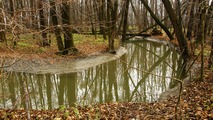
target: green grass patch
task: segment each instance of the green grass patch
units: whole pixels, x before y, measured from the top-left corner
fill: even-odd
[[[31,47],[31,44],[24,42],[18,42],[18,46],[23,47]]]
[[[12,42],[13,37],[11,34],[7,34],[7,47],[5,43],[1,43],[0,46],[0,48],[5,48],[3,49],[11,48],[16,51],[27,53],[53,53],[57,52],[58,48],[57,47],[57,43],[56,38],[54,34],[47,34],[47,38],[50,42],[51,40],[50,47],[43,47],[39,46],[42,39],[41,35],[40,34],[26,33],[27,34],[22,34],[17,37],[17,45],[15,46],[13,46],[13,40]],[[89,48],[95,50],[91,47],[94,46],[99,46],[101,47],[96,49],[104,48],[103,47],[108,45],[108,41],[106,40],[104,40],[103,35],[97,34],[98,35],[86,34],[73,34],[74,45],[77,47],[81,46],[81,45]],[[115,39],[115,48],[120,45],[119,44],[118,39]],[[61,35],[63,41],[63,35]]]

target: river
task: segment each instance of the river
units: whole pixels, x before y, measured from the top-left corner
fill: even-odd
[[[82,63],[81,69],[75,72],[53,72],[58,71],[57,67],[49,73],[10,72],[9,74],[3,76],[0,85],[0,93],[1,97],[0,104],[0,108],[26,108],[26,105],[33,109],[54,109],[60,106],[64,106],[68,107],[78,105],[90,105],[98,103],[113,102],[151,102],[156,101],[161,93],[175,86],[176,82],[171,79],[177,77],[178,73],[177,73],[179,65],[182,63],[177,52],[173,49],[164,44],[143,40],[136,42],[127,42],[124,46],[127,52],[118,58],[113,60],[83,69],[84,67]]]

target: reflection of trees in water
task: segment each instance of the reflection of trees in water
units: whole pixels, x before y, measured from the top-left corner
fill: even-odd
[[[177,67],[180,66],[178,62],[179,56],[173,51],[172,51],[167,47],[163,45],[153,45],[147,42],[139,43],[127,44],[128,53],[122,56],[119,60],[111,61],[107,63],[92,67],[88,69],[77,73],[63,74],[58,75],[54,74],[39,75],[33,74],[27,74],[15,73],[11,76],[10,80],[6,81],[6,84],[0,84],[3,91],[7,91],[11,94],[8,98],[4,98],[1,102],[1,106],[8,107],[8,106],[4,105],[10,103],[10,106],[14,106],[16,102],[17,107],[25,107],[24,95],[25,96],[22,79],[26,80],[26,82],[30,97],[29,103],[32,108],[52,109],[56,108],[61,105],[68,107],[77,104],[94,104],[98,102],[103,103],[103,102],[118,101],[152,101],[156,100],[160,92],[162,92],[166,90],[170,87],[175,85],[176,83],[167,78],[163,78],[159,76],[165,76],[172,77],[176,76],[177,72]]]
[[[74,106],[75,106],[76,100],[76,94],[77,88],[76,90],[77,77],[77,73],[71,73],[69,74],[63,74],[59,75],[60,77],[59,91],[58,100],[59,100],[58,103],[60,105],[71,106],[69,107]]]

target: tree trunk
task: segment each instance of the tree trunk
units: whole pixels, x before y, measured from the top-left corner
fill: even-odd
[[[64,36],[64,41],[65,49],[70,49],[68,48],[74,47],[72,32],[69,25],[70,25],[70,15],[69,17],[70,13],[70,8],[68,4],[69,3],[63,2],[62,5],[62,21],[63,25],[62,28],[63,26]]]
[[[142,15],[143,17],[142,18],[143,26],[141,27],[146,28],[149,26],[149,22],[147,18],[148,18],[148,14],[147,16],[148,12],[147,14],[147,9],[143,4],[143,8],[142,11],[143,9]],[[149,1],[147,0],[142,0],[147,3]],[[147,19],[144,19],[145,18]]]
[[[211,4],[209,6],[207,5],[208,6],[207,11],[208,11],[206,17],[205,28],[204,33],[205,31],[205,36],[208,35],[208,32],[210,28],[211,30],[213,19],[212,21],[213,13],[213,1],[211,1]],[[207,2],[207,4],[208,4],[208,3]],[[209,34],[209,35],[210,35],[211,34]]]
[[[182,56],[185,62],[186,61],[187,61],[189,57],[188,48],[188,46],[186,40],[182,31],[182,27],[177,15],[172,7],[172,6],[169,0],[162,0],[162,1],[169,16],[170,20],[172,24],[177,38],[181,52],[182,52]]]
[[[213,66],[213,32],[212,34],[211,37],[212,35],[211,40],[211,51],[208,62],[208,68],[212,68]]]
[[[5,30],[5,26],[3,25],[4,23],[4,17],[1,11],[0,14],[0,42],[2,42],[6,41]],[[0,8],[4,8],[2,6],[2,1],[0,1]]]
[[[190,8],[190,12],[188,25],[187,30],[187,37],[190,41],[191,40],[192,34],[194,23],[194,13],[195,1],[193,0],[189,1],[191,2]]]
[[[100,34],[102,34],[105,41],[107,39],[106,32],[105,19],[106,19],[105,16],[106,16],[105,12],[106,14],[105,9],[105,0],[97,0],[96,2],[97,14],[98,18],[97,16],[98,19],[100,31]]]
[[[111,53],[115,53],[114,46],[114,39],[116,35],[116,26],[117,16],[118,2],[117,0],[113,1],[109,0],[107,0],[107,22],[108,34],[108,38],[109,52]]]
[[[10,9],[9,12],[12,18],[13,16],[14,18],[14,5],[13,0],[9,0],[10,5]]]
[[[146,0],[141,0],[141,1],[146,8],[149,12],[152,17],[155,21],[166,33],[170,39],[171,40],[175,39],[174,38],[166,26],[162,24],[162,23],[156,16],[150,8],[147,3],[147,2],[144,1]]]
[[[50,14],[52,22],[52,23],[54,27],[53,29],[55,29],[53,31],[56,37],[57,45],[59,51],[63,51],[64,49],[63,41],[62,40],[61,35],[61,31],[59,27],[58,26],[59,22],[58,21],[56,10],[55,2],[50,2],[50,6],[51,6],[50,10]]]
[[[206,20],[207,8],[206,10],[207,6],[206,8],[207,5],[205,0],[202,5],[201,14],[201,69],[200,80],[203,81],[204,73],[204,47],[205,33],[205,28]]]
[[[155,5],[154,3],[155,1],[154,0],[150,0],[150,6],[152,7],[150,7],[153,12],[155,14],[156,18],[157,16],[154,9]],[[154,25],[154,21],[151,17],[150,22],[150,26]],[[149,4],[149,3],[148,2],[148,4]]]
[[[211,41],[210,39],[211,43],[211,51],[208,62],[208,67],[211,68],[213,67],[213,32],[211,27],[209,28],[210,30],[211,36],[210,34],[211,37]],[[213,10],[213,1],[212,1],[208,11],[208,16],[206,16],[210,19],[211,19],[210,16],[212,16]],[[211,22],[213,21],[208,20]],[[210,26],[212,26],[211,24]]]
[[[42,37],[42,40],[41,45],[43,46],[47,46],[51,45],[48,43],[46,30],[44,29],[46,28],[45,24],[44,11],[43,4],[43,0],[39,0],[38,2],[39,14],[40,19],[39,20],[40,24],[40,28]]]
[[[73,39],[72,30],[70,27],[70,6],[69,4],[71,3],[67,2],[63,2],[62,5],[62,21],[63,25],[62,28],[63,26],[64,40],[65,49],[63,53],[64,54],[72,54],[76,52],[77,50],[74,45]]]
[[[14,2],[13,0],[9,0],[10,5],[9,8],[9,12],[11,16],[11,22],[12,20],[11,24],[12,23],[10,27],[11,27],[12,30],[11,31],[13,36],[12,39],[13,46],[14,48],[17,44],[17,37],[18,39],[17,34],[16,27],[18,27],[14,24],[17,24],[15,22],[16,20],[14,14],[15,13]]]
[[[125,5],[124,12],[124,16],[123,21],[124,19],[123,27],[122,40],[123,43],[126,39],[126,34],[128,27],[128,16],[129,6],[130,0],[126,0]]]
[[[99,15],[100,13],[100,23],[101,21],[100,27],[100,31],[103,35],[103,37],[106,41],[107,38],[106,33],[106,22],[105,24],[106,19],[105,14],[106,16],[106,12],[105,8],[106,10],[105,6],[106,7],[105,3],[106,4],[105,0],[101,0],[101,1],[100,5],[101,4],[100,11]]]
[[[6,40],[5,29],[3,25],[0,25],[0,38],[0,42],[5,42]],[[0,24],[2,23],[3,24],[2,20],[3,21],[2,15],[0,18]]]

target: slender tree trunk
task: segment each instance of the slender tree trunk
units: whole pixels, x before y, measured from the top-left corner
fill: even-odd
[[[121,11],[120,15],[121,17],[118,27],[117,31],[118,31],[119,34],[121,31],[122,26],[123,28],[123,22],[124,24],[123,20],[124,21],[123,17],[124,19],[124,12],[125,14],[124,10],[125,12],[124,8],[125,10],[125,5],[126,1],[123,1],[121,4],[121,10],[119,11]]]
[[[13,0],[9,0],[10,5],[9,8],[9,12],[11,16],[11,19],[12,23],[10,27],[11,27],[11,31],[13,36],[12,38],[13,46],[14,48],[17,44],[17,37],[18,39],[17,34],[16,27],[15,23],[16,25],[15,21],[16,21],[14,14],[15,13],[14,2]]]
[[[155,4],[154,3],[155,1],[154,0],[150,0],[150,3],[151,9],[155,15],[157,18],[157,16],[154,9]],[[154,23],[154,21],[151,17],[150,21],[150,25],[151,27]]]
[[[3,16],[2,11],[0,11],[0,42],[2,42],[6,41],[5,28],[4,24],[3,26],[4,22],[4,14]],[[2,5],[2,1],[0,1],[0,7],[3,11],[2,7],[3,9]]]
[[[162,23],[156,16],[150,8],[147,3],[147,2],[144,1],[146,0],[141,0],[141,1],[146,8],[149,12],[152,17],[155,21],[166,33],[170,39],[171,40],[175,39],[174,38],[166,26],[162,24]]]
[[[124,12],[124,16],[123,21],[124,19],[123,27],[122,40],[123,43],[126,39],[126,34],[128,27],[128,16],[129,6],[130,0],[126,0],[125,5]]]
[[[187,61],[189,57],[188,48],[186,40],[182,31],[182,27],[180,21],[178,19],[177,15],[172,7],[172,6],[169,0],[162,0],[162,1],[169,16],[170,20],[172,24],[177,38],[181,52],[182,52],[182,56],[185,62],[186,61]]]
[[[3,17],[2,13],[0,13],[0,42],[2,42],[6,41],[5,28],[3,27],[6,27],[2,24],[4,24],[4,17],[3,19],[4,15]],[[2,8],[1,3],[0,1],[0,8]]]
[[[146,28],[149,26],[149,22],[147,18],[148,18],[148,14],[147,16],[148,12],[147,14],[147,8],[145,6],[144,4],[142,10],[143,10],[142,15],[144,17],[140,17],[142,18],[143,26],[141,27]],[[142,0],[147,3],[149,1],[147,0]],[[145,19],[144,20],[144,18],[145,18]]]
[[[117,13],[118,1],[116,0],[115,1],[107,0],[107,22],[108,34],[108,38],[109,52],[111,53],[115,53],[114,46],[114,40],[116,32],[116,25]]]
[[[33,0],[31,2],[31,16],[32,26],[31,24],[32,29],[36,30],[35,29],[37,28],[37,24],[35,23],[37,23],[36,14],[36,8],[37,10],[36,6],[36,2],[37,1]],[[21,1],[20,2],[19,4],[22,4],[19,6],[23,7],[23,5]]]
[[[11,12],[9,12],[12,18],[13,16],[14,18],[14,4],[13,0],[9,0],[10,6],[10,10],[9,11]]]
[[[6,37],[4,29],[1,25],[0,28],[0,42],[2,42],[6,41]],[[1,19],[1,18],[0,17],[0,19]]]
[[[209,68],[213,67],[213,30],[212,32],[213,29],[211,28],[212,24],[210,24],[209,30],[210,28],[210,35],[211,33],[210,37],[211,36],[210,40],[211,38],[210,42],[211,40],[211,51],[208,62],[208,66]],[[210,7],[209,5],[208,16],[207,14],[208,19],[212,19],[209,17],[212,16],[213,10],[213,2],[212,0]],[[212,23],[213,22],[209,20],[210,23]]]
[[[189,1],[191,2],[190,8],[190,12],[188,25],[187,30],[187,37],[190,41],[191,40],[192,34],[194,23],[194,13],[195,1],[193,0]]]
[[[51,6],[50,10],[50,14],[53,26],[54,26],[53,30],[56,37],[57,44],[58,48],[59,51],[63,51],[64,49],[63,41],[62,40],[61,35],[61,31],[59,27],[58,26],[59,22],[58,21],[56,10],[55,2],[50,2],[50,6]]]
[[[40,28],[42,37],[42,40],[41,45],[44,46],[48,46],[51,44],[48,43],[46,30],[44,29],[46,29],[45,22],[44,12],[43,3],[44,5],[43,0],[39,0],[38,5],[39,11],[39,15],[40,19],[39,20],[40,24]]]
[[[92,25],[92,34],[96,36],[94,37],[97,38],[97,33],[96,35],[97,31],[96,25],[97,21],[97,13],[98,11],[97,10],[96,1],[92,1],[92,0],[90,1],[90,5],[92,9],[91,10],[93,14],[92,21],[91,19]]]
[[[92,6],[91,0],[87,0],[86,2],[85,0],[86,6],[87,9],[86,9],[88,13],[89,19],[91,26],[91,30],[93,35],[97,34],[95,33],[95,29],[93,19],[94,18],[93,14],[94,14]]]
[[[213,32],[212,34],[211,37],[212,35],[211,40],[211,51],[208,62],[208,68],[212,68],[213,66]]]
[[[206,17],[207,11],[206,7],[207,9],[207,5],[206,1],[203,1],[202,5],[201,14],[201,69],[200,80],[203,81],[204,73],[204,47],[205,35],[205,31]]]
[[[204,33],[205,31],[205,36],[208,35],[209,28],[210,30],[212,26],[211,22],[212,24],[213,20],[212,21],[213,14],[213,1],[211,1],[211,4],[209,6],[207,5],[208,6],[207,11],[208,11],[206,17],[205,28]],[[208,2],[207,3],[208,5]]]
[[[103,37],[106,41],[107,38],[106,33],[106,25],[105,20],[106,22],[106,16],[105,18],[106,14],[106,5],[104,4],[106,4],[105,0],[102,0],[102,4],[100,10],[101,8],[101,17],[100,15],[101,21],[101,31],[103,35]]]
[[[70,28],[70,15],[69,17],[70,13],[70,8],[69,3],[65,2],[63,2],[62,5],[62,21],[63,25],[62,28],[63,26],[64,36],[64,41],[65,49],[70,49],[68,48],[74,47],[72,32]]]
[[[106,9],[105,11],[106,4],[105,6],[106,3],[105,0],[97,0],[97,8],[98,14],[97,12],[99,22],[100,34],[102,34],[105,41],[107,39],[106,32],[106,26],[105,19],[106,21],[105,15],[106,17],[106,11],[105,13]]]

